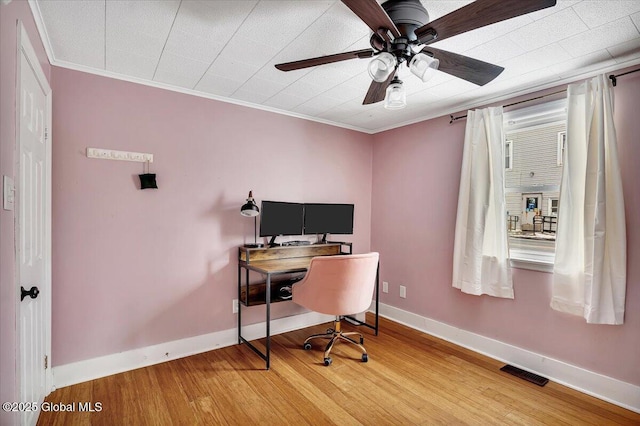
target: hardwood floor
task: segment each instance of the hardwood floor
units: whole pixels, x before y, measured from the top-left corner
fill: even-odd
[[[322,342],[316,340],[311,351],[302,350],[301,344],[308,335],[325,331],[327,324],[275,336],[272,340],[272,369],[265,372],[263,361],[246,346],[233,346],[56,390],[45,400],[52,404],[75,404],[73,412],[42,412],[37,425],[289,425],[391,425],[458,424],[485,425],[513,424],[591,425],[640,424],[640,415],[551,382],[541,387],[499,371],[502,363],[382,318],[381,331],[377,337],[368,329],[362,330],[369,355],[369,363],[361,363],[359,349],[343,343],[337,343],[332,352],[333,364],[328,367],[323,366]],[[101,412],[80,412],[77,405],[83,402],[101,403]],[[355,328],[345,323],[344,330]]]

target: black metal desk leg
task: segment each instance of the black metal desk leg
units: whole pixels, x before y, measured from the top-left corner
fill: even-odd
[[[241,312],[242,310],[240,304],[241,306],[240,300],[241,302],[241,288],[242,284],[241,277],[242,276],[241,269],[242,269],[240,265],[238,267],[238,291],[237,298],[238,296],[237,302],[238,306],[237,307],[238,313],[237,311],[238,317],[238,344],[242,344],[241,337],[241,324],[242,326],[241,317]]]
[[[378,263],[376,275],[376,287],[375,318],[375,333],[376,337],[378,335],[379,327],[379,292],[380,288],[379,283],[379,263]]]
[[[266,314],[266,369],[269,370],[270,366],[270,313],[271,291],[271,274],[267,274],[266,279]]]

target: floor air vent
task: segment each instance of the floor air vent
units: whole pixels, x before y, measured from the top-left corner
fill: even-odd
[[[511,365],[504,365],[500,370],[533,383],[539,386],[543,386],[548,383],[549,380],[546,378],[527,371],[521,369]]]

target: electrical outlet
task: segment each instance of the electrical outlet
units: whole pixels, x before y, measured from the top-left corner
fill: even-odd
[[[400,291],[399,289],[400,294],[400,298],[406,298],[406,287],[402,285],[399,286]]]
[[[389,283],[385,281],[383,281],[383,284],[382,289],[383,293],[388,293],[389,289],[388,286],[389,288]]]
[[[239,310],[238,303],[238,299],[233,299],[232,302],[232,313],[238,313],[238,308]]]

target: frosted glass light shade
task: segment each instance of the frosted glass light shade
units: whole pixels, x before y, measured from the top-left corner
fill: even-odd
[[[397,62],[395,57],[391,54],[387,52],[383,52],[370,61],[368,68],[369,75],[374,81],[379,82],[383,82],[387,80],[387,79],[395,69]]]
[[[403,83],[399,79],[395,78],[391,83],[386,90],[386,95],[385,99],[384,108],[392,110],[405,108],[406,104],[406,93],[403,87]]]
[[[427,81],[435,75],[435,71],[439,68],[439,60],[431,57],[423,53],[416,54],[411,60],[409,67],[412,73],[422,80],[423,82]]]

